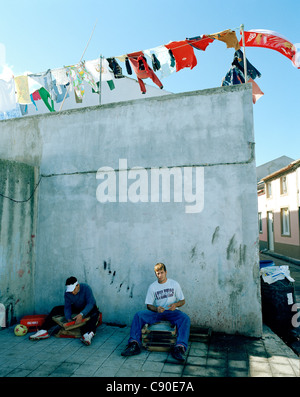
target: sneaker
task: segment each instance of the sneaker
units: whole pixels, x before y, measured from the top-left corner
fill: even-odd
[[[183,356],[184,352],[184,348],[181,346],[176,346],[171,350],[171,354],[173,358],[181,362],[184,362],[185,360],[185,358]]]
[[[91,341],[94,335],[94,333],[92,332],[88,333],[86,333],[82,336],[80,340],[86,345],[91,345]]]
[[[40,330],[33,335],[29,336],[30,341],[31,340],[35,340],[46,339],[50,337],[50,336],[47,330]]]
[[[123,356],[129,356],[136,355],[141,353],[141,349],[138,343],[136,342],[132,342],[128,344],[125,349],[121,354]]]

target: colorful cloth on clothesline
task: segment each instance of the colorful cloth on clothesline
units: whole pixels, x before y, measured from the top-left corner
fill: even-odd
[[[246,79],[245,78],[245,72],[243,58],[243,54],[241,50],[235,52],[233,61],[230,69],[225,76],[222,81],[222,86],[227,86],[239,84],[244,84]],[[249,62],[246,57],[247,69],[247,82],[252,83],[252,100],[254,105],[260,97],[264,95],[260,88],[254,80],[257,77],[261,77],[261,73]]]
[[[167,77],[173,73],[176,72],[176,67],[175,62],[173,65],[172,62],[172,58],[171,58],[169,50],[163,45],[159,46],[158,46],[151,49],[144,50],[143,52],[152,62],[152,56],[154,55],[157,59],[159,61],[160,67],[159,72],[160,70],[160,78],[164,78]]]
[[[170,50],[171,50],[173,55],[174,55],[176,63],[176,72],[184,68],[188,68],[193,69],[197,64],[197,59],[194,53],[193,47],[188,44],[185,40],[181,41],[174,41],[167,44],[165,44],[165,47]]]
[[[91,75],[95,83],[99,82],[100,80],[100,62],[101,64],[101,81],[109,81],[113,80],[114,76],[112,72],[109,69],[109,64],[107,60],[108,59],[102,58],[101,60],[99,59],[92,60],[90,61],[86,61],[85,64],[86,69]]]
[[[205,51],[208,45],[214,41],[214,38],[209,37],[205,35],[201,35],[203,36],[198,36],[191,38],[186,38],[186,42],[188,43],[193,47],[200,50]]]
[[[20,104],[30,104],[31,102],[30,94],[29,89],[28,80],[28,76],[26,75],[23,75],[15,77],[15,84],[17,96],[17,102]]]
[[[83,82],[85,81],[91,85],[93,89],[97,92],[98,88],[91,74],[86,70],[85,66],[82,62],[81,64],[68,67],[66,67],[66,71],[71,81],[75,94],[80,101],[83,98],[85,91]]]
[[[17,103],[16,101],[15,86],[15,82],[13,78],[11,80],[7,81],[0,79],[0,112],[8,112],[15,108]]]
[[[48,69],[46,72],[42,73],[33,74],[29,74],[28,76],[38,83],[48,91],[51,97],[51,99],[56,100],[56,95],[53,84],[52,74],[51,69]]]
[[[300,59],[298,59],[296,46],[279,33],[269,30],[258,29],[254,30],[244,31],[245,43],[245,47],[261,47],[275,50],[290,59],[297,68],[300,68]],[[242,43],[242,40],[239,42]]]
[[[241,50],[237,50],[234,55],[233,63],[232,64],[238,67],[245,76],[244,67],[244,56],[242,51]],[[253,79],[253,80],[258,77],[259,78],[261,77],[261,73],[251,64],[247,58],[246,57],[247,69],[247,77],[249,77]]]
[[[53,80],[57,83],[55,84],[59,86],[62,85],[66,85],[70,83],[70,80],[66,72],[66,68],[58,68],[60,69],[56,69],[52,70],[52,76]]]
[[[235,50],[239,50],[240,49],[240,45],[237,38],[236,34],[237,33],[233,30],[228,29],[221,32],[216,33],[208,35],[207,35],[209,38],[216,39],[225,43],[226,43],[228,49],[229,48],[235,48]]]
[[[144,83],[142,80],[147,78],[151,78],[154,83],[160,88],[161,88],[162,90],[163,86],[161,82],[147,63],[146,59],[144,56],[143,52],[138,52],[134,53],[128,54],[128,58],[131,64],[138,79],[141,91],[144,95],[146,92],[146,88]]]

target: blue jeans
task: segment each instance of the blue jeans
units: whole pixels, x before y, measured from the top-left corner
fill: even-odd
[[[153,312],[149,310],[142,310],[137,312],[134,317],[132,322],[131,327],[129,342],[135,341],[141,344],[141,331],[144,325],[147,324],[151,325],[151,324],[162,321],[168,321],[177,328],[177,338],[176,345],[182,345],[186,350],[187,348],[190,330],[190,319],[188,315],[177,309],[173,311],[166,310],[162,313]]]

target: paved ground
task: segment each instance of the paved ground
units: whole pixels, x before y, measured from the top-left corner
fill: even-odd
[[[144,350],[140,355],[127,358],[121,356],[121,352],[126,346],[129,334],[129,327],[121,328],[102,324],[98,329],[91,346],[85,346],[77,339],[65,339],[53,337],[40,341],[29,341],[28,336],[22,337],[15,337],[12,327],[0,330],[0,377],[43,378],[71,377],[116,378],[165,378],[165,383],[169,378],[178,377],[195,379],[199,377],[300,377],[300,357],[265,325],[262,339],[258,339],[239,336],[223,335],[213,333],[210,341],[190,342],[185,362],[180,364],[172,358],[170,354],[162,352],[151,352]],[[292,277],[296,278],[295,289],[298,303],[300,280],[300,267],[288,263]],[[287,263],[274,258],[274,263],[278,265]],[[260,259],[270,259],[270,257],[263,255]]]
[[[166,352],[150,352],[145,350],[139,355],[127,358],[120,355],[127,343],[130,327],[122,328],[101,324],[90,346],[83,345],[79,339],[65,339],[53,337],[46,340],[36,341],[29,341],[28,336],[20,337],[15,336],[12,328],[0,330],[0,377],[7,377],[150,377],[156,378],[185,377],[300,377],[299,357],[276,335],[269,328],[265,327],[263,338],[256,339],[239,336],[233,336],[212,334],[210,342],[191,342],[189,348],[185,363],[181,365]]]

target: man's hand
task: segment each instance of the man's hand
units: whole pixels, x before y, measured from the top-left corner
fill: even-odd
[[[75,324],[77,324],[81,323],[83,318],[82,314],[79,314],[77,315],[72,319],[75,320]]]
[[[163,313],[165,310],[163,307],[159,306],[157,308],[157,312],[159,313]]]
[[[176,303],[172,303],[174,304],[169,305],[168,310],[172,311],[176,310],[177,306]]]

